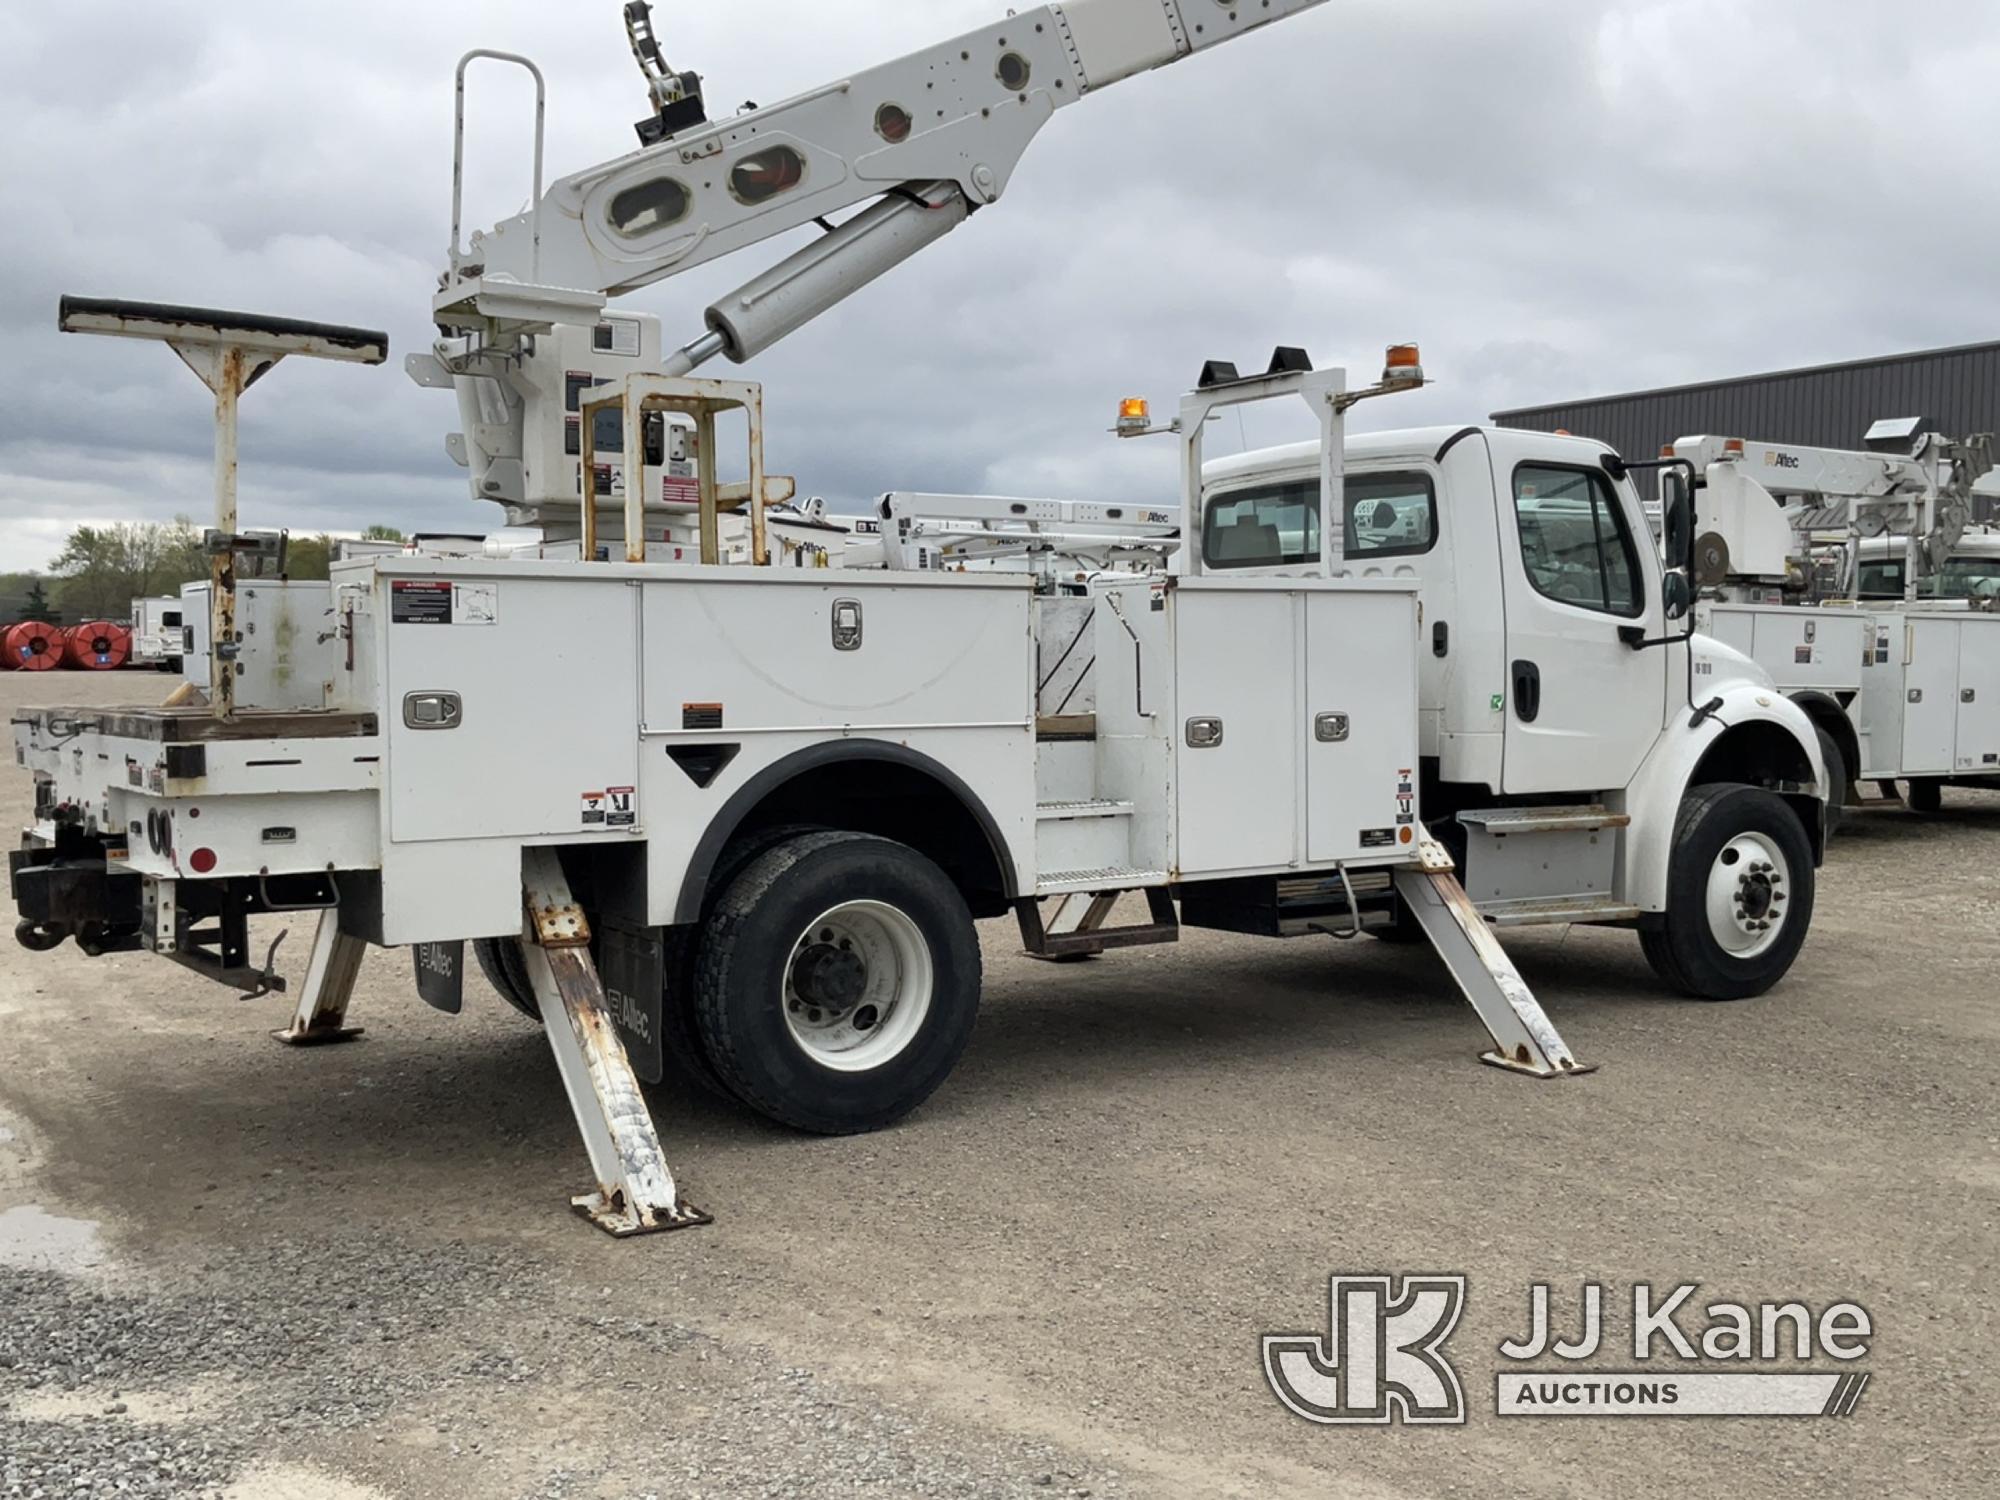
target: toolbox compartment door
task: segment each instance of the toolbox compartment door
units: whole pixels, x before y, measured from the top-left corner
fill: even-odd
[[[497,578],[490,574],[459,581],[468,590],[451,610],[412,603],[379,606],[385,635],[388,835],[392,843],[491,838],[628,837],[645,815],[637,805],[638,729],[637,590],[614,580]],[[412,696],[454,694],[461,712],[449,728],[421,728],[405,721],[405,706]],[[387,579],[383,587],[433,580]]]

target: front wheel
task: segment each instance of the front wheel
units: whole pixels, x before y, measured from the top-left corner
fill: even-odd
[[[1684,801],[1678,819],[1668,883],[1668,903],[1663,927],[1640,934],[1646,957],[1662,979],[1691,997],[1711,1001],[1732,1001],[1763,995],[1789,971],[1805,940],[1812,921],[1816,881],[1811,845],[1797,815],[1782,799],[1763,789],[1731,784],[1695,788]]]
[[[933,862],[906,846],[868,835],[823,831],[791,839],[750,862],[718,901],[703,933],[696,988],[696,1016],[707,1057],[724,1083],[745,1104],[774,1120],[815,1134],[842,1135],[884,1128],[916,1109],[949,1075],[970,1039],[980,994],[981,958],[974,924],[961,893]]]

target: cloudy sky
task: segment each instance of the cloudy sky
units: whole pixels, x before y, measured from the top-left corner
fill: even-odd
[[[847,509],[888,488],[1135,499],[1172,490],[1173,449],[1106,438],[1117,397],[1144,392],[1169,405],[1209,356],[1254,363],[1283,341],[1370,375],[1386,342],[1421,338],[1435,387],[1358,413],[1375,426],[1474,420],[1505,406],[2000,336],[2000,7],[1983,0],[1336,0],[1298,20],[1064,110],[1035,144],[1003,203],[749,368],[767,387],[772,467]],[[111,9],[11,2],[0,8],[0,519],[0,569],[43,565],[77,522],[206,513],[211,493],[207,395],[163,347],[57,334],[61,292],[203,304],[388,329],[394,358],[379,370],[292,363],[251,394],[244,410],[244,524],[295,529],[482,528],[497,523],[442,452],[453,405],[406,382],[400,355],[427,344],[425,316],[448,236],[452,65],[474,44],[529,52],[549,74],[551,177],[624,153],[645,101],[614,1],[162,0]],[[780,98],[993,19],[992,0],[668,0],[656,8],[672,61],[707,76],[712,111]],[[467,218],[488,225],[524,207],[528,182],[526,93],[497,71],[477,80]],[[629,305],[663,316],[670,345],[700,331],[702,306],[792,248],[786,241],[644,290]],[[1251,426],[1237,441],[1291,436]]]

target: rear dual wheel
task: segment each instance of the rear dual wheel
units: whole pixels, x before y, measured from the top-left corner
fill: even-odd
[[[762,1115],[804,1131],[838,1136],[884,1128],[923,1104],[955,1067],[972,1034],[981,984],[981,956],[970,912],[959,890],[932,861],[904,845],[868,835],[824,831],[787,840],[750,861],[722,896],[702,930],[693,991],[696,1023],[707,1060],[731,1094]]]

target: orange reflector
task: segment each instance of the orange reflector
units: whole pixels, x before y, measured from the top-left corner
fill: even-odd
[[[1420,346],[1416,344],[1393,345],[1387,350],[1386,367],[1391,370],[1421,368],[1422,363]]]
[[[1413,831],[1410,827],[1406,826],[1400,830],[1400,842],[1406,845],[1410,844],[1414,842],[1414,835]]]

